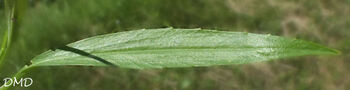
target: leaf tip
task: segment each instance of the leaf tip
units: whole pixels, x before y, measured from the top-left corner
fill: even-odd
[[[341,55],[343,53],[341,51],[334,49],[330,49],[334,54],[335,55]]]
[[[341,51],[334,49],[330,48],[326,48],[329,54],[332,55],[341,55],[343,53]]]

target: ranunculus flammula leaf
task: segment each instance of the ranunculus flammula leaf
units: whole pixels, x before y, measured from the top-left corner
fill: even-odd
[[[146,29],[123,32],[109,34],[97,36],[81,40],[67,45],[68,46],[82,50],[102,58],[120,67],[127,68],[159,68],[186,67],[205,66],[241,64],[265,61],[283,58],[310,55],[338,54],[338,51],[313,43],[295,39],[291,39],[277,36],[239,32],[220,31],[199,29],[182,29],[164,28],[162,29]],[[50,50],[34,58],[31,65],[28,67],[45,66],[62,66],[69,65],[92,66],[106,66],[106,65],[96,60],[67,51],[59,50],[52,51]]]

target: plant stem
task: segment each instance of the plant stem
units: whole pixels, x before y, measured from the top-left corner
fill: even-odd
[[[2,44],[0,54],[0,69],[1,71],[2,64],[5,58],[7,50],[8,50],[8,48],[7,44],[8,46],[7,41],[8,43],[7,37],[8,35],[7,30],[4,35],[3,43]]]
[[[5,60],[6,55],[11,43],[11,40],[13,28],[14,20],[13,20],[15,12],[15,3],[11,0],[4,0],[5,11],[7,23],[7,30],[5,32],[3,40],[3,43],[1,47],[0,54],[0,71],[2,66],[2,65]]]
[[[8,52],[10,45],[11,47],[11,42],[14,28],[16,25],[17,29],[19,25],[18,21],[20,21],[15,19],[19,18],[22,19],[22,17],[24,13],[26,8],[27,0],[4,0],[5,11],[7,23],[7,29],[4,34],[3,41],[1,42],[3,42],[0,49],[0,71],[5,60],[6,54]],[[16,78],[22,77],[29,68],[32,68],[29,66],[25,66],[17,72],[14,76]],[[2,87],[0,86],[1,87],[0,90],[6,90],[10,87]],[[18,15],[19,14],[21,15]]]

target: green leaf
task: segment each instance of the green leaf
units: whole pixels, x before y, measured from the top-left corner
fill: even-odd
[[[313,43],[300,40],[292,39],[269,35],[254,34],[250,33],[207,30],[195,29],[180,29],[164,28],[162,29],[146,29],[102,35],[89,38],[68,44],[68,46],[76,48],[100,57],[121,67],[126,68],[160,68],[204,66],[222,65],[237,64],[241,64],[266,61],[281,58],[310,55],[338,54],[338,51]],[[106,65],[93,59],[70,52],[61,50],[54,51],[48,51],[36,57],[32,61],[32,67],[37,66],[57,66],[70,65],[93,66],[106,66]]]

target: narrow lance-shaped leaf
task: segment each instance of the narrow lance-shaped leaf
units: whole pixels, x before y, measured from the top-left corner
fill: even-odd
[[[79,49],[102,58],[120,67],[129,68],[148,68],[181,67],[206,66],[218,65],[239,64],[258,62],[282,58],[309,55],[338,54],[338,51],[313,43],[300,40],[292,39],[269,35],[254,34],[250,33],[207,30],[195,29],[178,29],[166,28],[164,29],[146,29],[109,34],[92,37],[69,44],[68,46]],[[106,66],[105,64],[90,58],[79,55],[74,53],[61,50],[56,50],[54,51],[48,51],[36,57],[32,61],[32,67],[37,66],[55,66],[70,65],[93,66]]]

